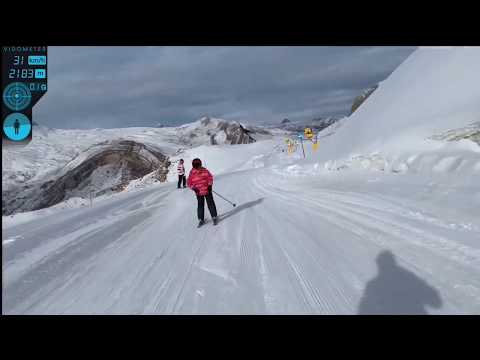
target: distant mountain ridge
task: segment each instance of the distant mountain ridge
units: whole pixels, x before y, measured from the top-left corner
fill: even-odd
[[[251,135],[255,133],[255,129],[250,129],[236,121],[231,121],[205,116],[192,123],[183,125],[177,128],[179,142],[191,146],[195,146],[207,144],[213,145],[226,144],[232,145],[253,143],[257,140]]]
[[[315,118],[311,120],[297,121],[294,122],[287,119],[282,120],[280,124],[276,125],[270,125],[270,128],[277,128],[288,131],[295,132],[303,132],[306,127],[310,128],[316,132],[319,132],[333,124],[341,118],[333,117],[324,117],[326,118],[318,117],[320,118]]]

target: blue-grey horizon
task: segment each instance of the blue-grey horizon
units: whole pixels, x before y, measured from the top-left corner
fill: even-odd
[[[175,126],[194,121],[203,115],[211,116],[253,124],[278,123],[286,118],[293,120],[306,120],[319,117],[348,115],[353,99],[365,89],[383,80],[414,51],[416,47],[366,46],[283,46],[247,46],[139,47],[48,47],[48,91],[33,110],[34,121],[53,128],[116,128],[138,126]]]

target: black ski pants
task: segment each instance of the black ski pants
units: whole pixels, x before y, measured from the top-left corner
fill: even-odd
[[[186,186],[186,176],[184,175],[179,175],[178,179],[178,183],[177,187],[180,188],[181,188],[181,185],[183,181],[183,188],[187,187]]]
[[[197,195],[198,204],[197,211],[198,219],[200,220],[204,220],[204,206],[205,200],[206,200],[209,211],[212,217],[217,217],[217,212],[215,203],[213,197],[211,190],[207,195]]]

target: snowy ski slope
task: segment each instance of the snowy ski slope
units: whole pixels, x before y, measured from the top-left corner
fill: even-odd
[[[480,118],[480,48],[430,49],[415,51],[351,117],[322,132],[317,152],[306,146],[306,160],[300,151],[291,156],[284,152],[284,138],[280,136],[246,145],[194,147],[172,156],[172,160],[184,158],[189,172],[191,158],[200,157],[215,176],[214,190],[237,203],[235,208],[216,196],[220,222],[215,228],[210,222],[200,229],[196,228],[196,199],[189,189],[176,189],[175,174],[169,174],[169,182],[161,184],[140,180],[126,191],[109,198],[96,199],[92,207],[53,208],[2,219],[3,273],[3,312],[7,314],[420,314],[480,314],[480,145],[468,139],[438,140],[442,133],[460,133]]]

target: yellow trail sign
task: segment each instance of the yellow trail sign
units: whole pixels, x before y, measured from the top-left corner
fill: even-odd
[[[312,139],[313,135],[314,135],[312,129],[310,128],[305,128],[304,131],[305,138],[309,140]]]

